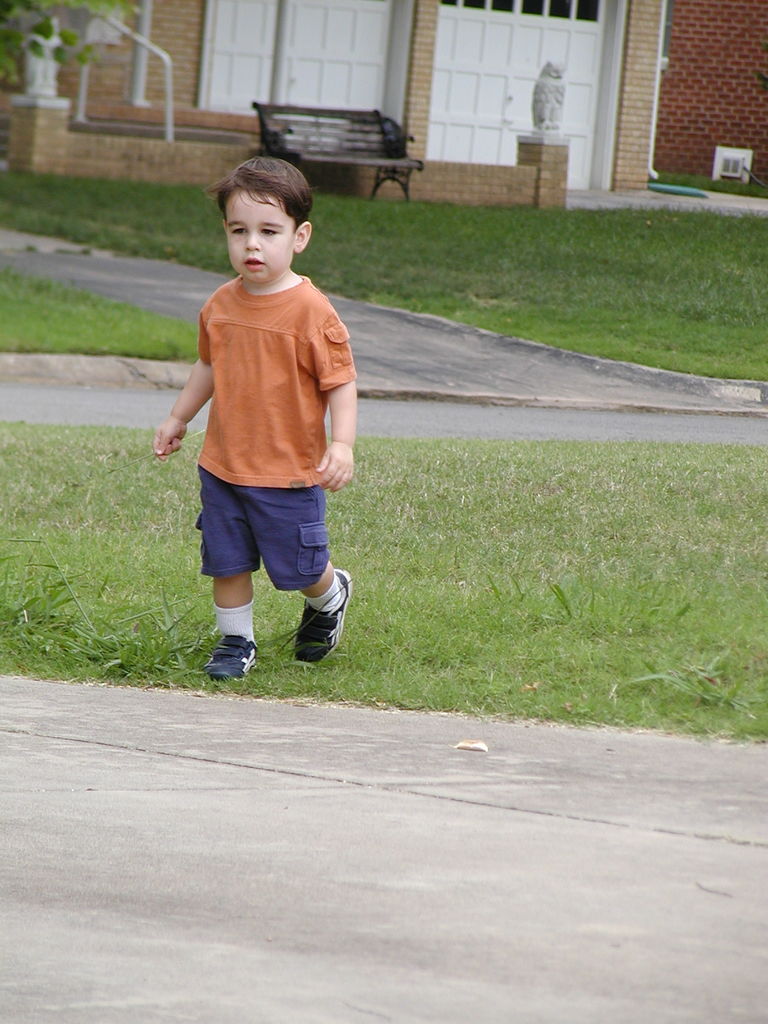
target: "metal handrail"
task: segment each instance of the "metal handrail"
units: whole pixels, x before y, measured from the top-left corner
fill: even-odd
[[[165,95],[165,128],[164,133],[165,141],[174,142],[173,91],[172,60],[169,54],[145,37],[134,31],[112,16],[104,15],[99,18],[124,35],[128,36],[136,43],[157,56],[162,60],[164,67]],[[80,123],[87,123],[86,111],[89,80],[89,64],[82,65],[79,84],[77,103],[74,121]]]

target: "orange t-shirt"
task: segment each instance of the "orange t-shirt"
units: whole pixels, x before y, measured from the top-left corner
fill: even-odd
[[[283,488],[297,488],[319,483],[316,469],[327,446],[325,423],[327,392],[356,378],[348,331],[327,298],[306,278],[289,289],[266,295],[254,295],[246,291],[239,277],[218,288],[203,306],[199,321],[198,353],[202,361],[212,366],[214,389],[206,436],[199,460],[201,466],[224,481],[238,485]]]

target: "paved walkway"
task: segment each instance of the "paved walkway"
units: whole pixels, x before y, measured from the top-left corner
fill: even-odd
[[[598,190],[572,191],[567,198],[567,208],[572,209],[669,209],[684,212],[711,212],[732,216],[768,216],[768,200],[764,199],[704,190],[704,196],[656,192],[649,190],[604,191]]]
[[[400,1024],[715,1024],[766,1021],[765,980],[768,956],[768,748],[642,734],[222,697],[0,677],[0,1020],[15,1024],[347,1024],[385,1020]],[[619,406],[759,412],[762,398],[709,383],[691,387],[638,367],[617,368],[426,318],[349,304],[365,386],[388,394],[432,388],[467,399]],[[196,307],[213,282],[164,264],[58,251],[1,233],[2,263],[114,294],[118,283],[137,284],[142,304]],[[473,365],[504,367],[492,376],[468,376],[467,350]],[[456,749],[463,740],[482,740],[488,752]]]
[[[580,409],[733,413],[760,415],[768,414],[768,383],[704,378],[591,357],[524,340],[506,337],[441,319],[334,297],[334,303],[352,335],[362,397],[436,398],[476,402]],[[84,251],[66,242],[0,229],[0,267],[7,266],[28,274],[54,279],[156,312],[194,322],[205,299],[225,277],[176,264]],[[50,381],[129,386],[180,387],[188,370],[177,364],[130,359],[0,354],[0,380]]]

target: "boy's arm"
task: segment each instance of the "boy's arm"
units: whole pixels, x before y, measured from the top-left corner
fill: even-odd
[[[331,491],[338,491],[348,484],[352,478],[354,470],[354,461],[353,448],[356,435],[357,413],[357,394],[355,381],[351,381],[330,391],[328,397],[331,427],[331,441],[317,469],[321,477],[321,487]]]
[[[186,384],[176,400],[169,416],[157,429],[153,442],[153,451],[157,458],[163,461],[171,454],[180,448],[182,439],[186,433],[188,422],[195,416],[211,397],[213,393],[213,377],[211,365],[198,360],[193,366]]]

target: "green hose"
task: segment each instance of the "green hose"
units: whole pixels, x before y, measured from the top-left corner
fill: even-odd
[[[649,182],[648,189],[656,192],[697,197],[700,198],[709,198],[707,193],[697,188],[679,185],[656,183],[658,182]]]

